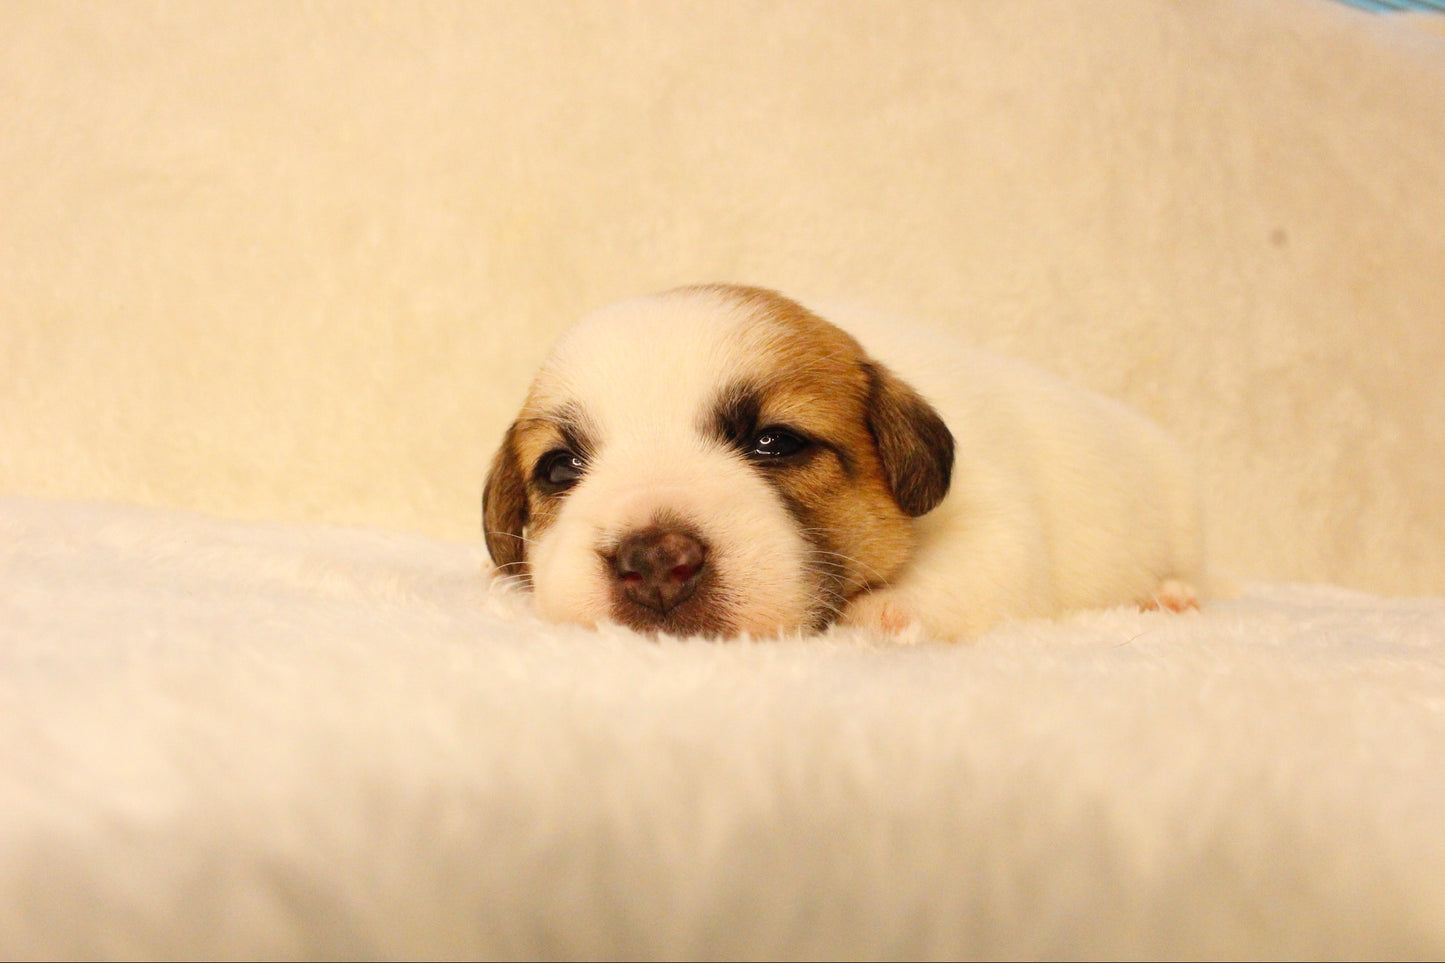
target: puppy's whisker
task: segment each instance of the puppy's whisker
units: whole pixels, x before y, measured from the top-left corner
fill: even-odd
[[[533,540],[528,537],[518,533],[507,531],[487,530],[483,532],[484,536],[488,538],[495,537],[506,537],[515,539],[526,544],[532,544]]]
[[[886,584],[888,580],[879,570],[854,556],[822,549],[812,549],[809,556],[818,568],[825,569],[828,576],[840,584],[850,585],[853,591],[848,593],[845,598],[849,597],[857,591]]]
[[[819,549],[813,549],[811,555],[816,558],[833,558],[852,565],[859,570],[870,577],[875,582],[880,583],[884,580],[882,574],[874,567],[851,555]]]

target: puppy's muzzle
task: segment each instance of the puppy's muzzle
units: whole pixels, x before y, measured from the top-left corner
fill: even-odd
[[[707,547],[702,540],[690,532],[678,528],[652,527],[630,533],[622,538],[609,560],[614,582],[614,591],[624,599],[664,617],[693,597],[705,574]]]

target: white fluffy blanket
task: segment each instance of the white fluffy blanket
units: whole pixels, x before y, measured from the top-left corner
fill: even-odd
[[[848,630],[805,641],[716,644],[539,625],[516,597],[489,591],[478,547],[373,531],[221,522],[194,515],[87,503],[2,499],[0,512],[0,958],[131,957],[507,958],[1440,957],[1445,937],[1445,601],[1389,601],[1334,588],[1263,583],[1187,617],[1119,610],[1004,628],[971,645],[891,646]]]

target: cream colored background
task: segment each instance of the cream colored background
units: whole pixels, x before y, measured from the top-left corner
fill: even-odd
[[[775,2],[80,3],[10,0],[0,17],[0,492],[182,506],[233,517],[371,525],[476,541],[482,471],[547,342],[579,312],[615,298],[697,279],[767,283],[804,298],[850,299],[963,330],[980,342],[1033,360],[1148,410],[1198,453],[1220,562],[1246,577],[1324,580],[1384,593],[1445,593],[1445,388],[1445,34],[1320,0]]]

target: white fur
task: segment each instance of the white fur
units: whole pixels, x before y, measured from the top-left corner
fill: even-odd
[[[957,454],[951,490],[941,506],[916,521],[917,540],[908,570],[892,586],[859,599],[847,615],[851,622],[888,628],[918,620],[930,633],[954,638],[972,636],[1008,619],[1054,616],[1072,610],[1162,599],[1165,607],[1190,607],[1205,584],[1198,492],[1189,462],[1171,437],[1134,410],[1020,362],[962,344],[949,335],[851,313],[844,324],[874,356],[900,373],[936,407],[954,435]]]
[[[1073,609],[1148,603],[1161,595],[1168,607],[1187,607],[1203,574],[1193,479],[1176,446],[1157,428],[1129,409],[1014,362],[966,348],[936,334],[855,317],[849,326],[869,356],[886,364],[935,406],[954,435],[957,450],[952,485],[944,503],[914,522],[916,542],[910,560],[889,585],[855,597],[841,613],[846,623],[953,639],[971,637],[1010,619],[1054,616]],[[529,559],[540,613],[554,620],[594,623],[608,619],[610,576],[597,550],[666,510],[685,516],[703,533],[734,591],[734,618],[741,630],[765,633],[804,625],[815,591],[801,569],[810,547],[790,513],[752,465],[705,434],[716,393],[743,374],[760,373],[769,353],[745,325],[750,314],[712,292],[669,292],[612,306],[584,319],[555,347],[534,388],[533,409],[573,403],[596,432],[597,452],[582,483],[566,495],[557,522],[531,540]]]

